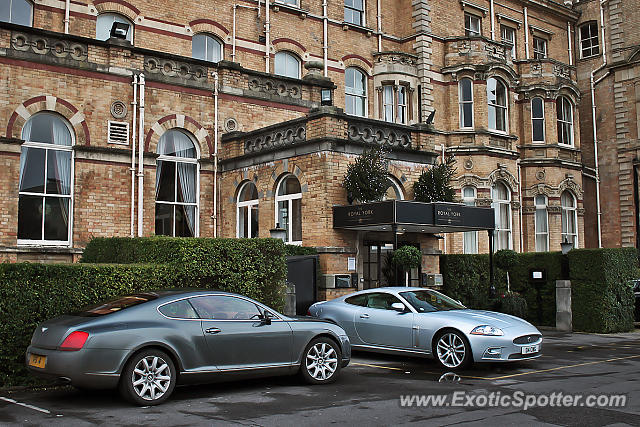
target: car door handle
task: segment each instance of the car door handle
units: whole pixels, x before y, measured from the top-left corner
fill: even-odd
[[[207,329],[204,331],[208,334],[216,334],[222,331],[221,330],[221,329],[213,327],[208,329]]]
[[[364,319],[368,319],[370,316],[367,314],[362,314],[361,313],[360,318]]]

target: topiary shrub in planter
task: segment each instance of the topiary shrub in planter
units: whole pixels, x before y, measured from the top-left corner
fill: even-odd
[[[409,286],[408,285],[408,279],[409,271],[413,268],[417,268],[420,266],[422,259],[422,254],[419,249],[413,246],[407,245],[395,250],[392,257],[393,264],[405,271],[405,285]]]
[[[413,187],[415,200],[421,202],[434,202],[438,201],[447,202],[454,202],[455,192],[450,183],[456,171],[455,164],[456,162],[455,157],[451,156],[444,162],[423,171],[417,182],[415,182]]]
[[[501,295],[496,299],[495,310],[499,312],[512,315],[521,318],[525,318],[527,314],[527,303],[525,299],[515,292],[508,292]]]
[[[387,175],[388,163],[386,157],[386,151],[383,146],[367,149],[355,160],[355,162],[349,165],[343,181],[343,186],[347,192],[349,203],[355,200],[362,202],[368,202],[381,200],[385,193],[388,187],[388,173]]]

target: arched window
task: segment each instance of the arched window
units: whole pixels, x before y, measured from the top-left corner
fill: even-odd
[[[275,217],[276,223],[287,231],[287,243],[294,244],[302,244],[302,195],[300,183],[294,175],[290,174],[283,177],[278,184],[276,194],[276,213]]]
[[[557,117],[557,122],[558,144],[573,145],[573,105],[569,99],[561,95],[556,101]]]
[[[180,237],[194,237],[198,235],[198,165],[197,161],[198,153],[195,145],[191,137],[183,131],[178,129],[171,129],[163,134],[158,145],[158,155],[156,177],[156,197],[155,230],[156,235],[164,235]]]
[[[0,21],[26,26],[32,26],[33,18],[33,4],[27,0],[2,0],[0,3]]]
[[[458,82],[459,90],[459,106],[460,128],[467,129],[474,127],[473,116],[473,84],[471,79],[467,78],[463,78]]]
[[[67,246],[70,244],[72,211],[73,159],[72,151],[73,139],[72,126],[56,113],[42,112],[31,117],[22,129],[22,138],[25,142],[21,147],[19,189],[18,224],[18,244],[35,244]]]
[[[383,196],[383,200],[404,200],[404,196],[403,191],[400,185],[396,182],[394,178],[389,177],[387,180],[388,186],[385,195]]]
[[[192,39],[192,56],[193,58],[211,62],[218,62],[223,59],[223,44],[216,38],[208,34],[195,34]]]
[[[495,217],[495,222],[494,247],[495,251],[512,248],[512,240],[511,233],[512,229],[511,212],[511,193],[507,186],[500,182],[497,182],[492,188],[492,208],[494,209]]]
[[[506,85],[499,80],[492,77],[487,80],[488,115],[488,125],[490,130],[502,132],[507,132],[508,102],[508,93]]]
[[[105,13],[98,15],[96,22],[96,40],[109,40],[111,31],[114,22],[124,23],[129,25],[126,38],[133,45],[134,24],[129,19],[122,15],[114,13]]]
[[[566,238],[569,243],[573,243],[574,248],[578,248],[577,221],[577,203],[573,194],[566,189],[561,195],[562,221],[562,243]]]
[[[477,231],[469,231],[463,233],[463,250],[465,254],[474,254],[478,253]],[[462,199],[463,203],[467,206],[476,206],[476,188],[471,186],[467,186],[462,189]]]
[[[531,101],[532,134],[532,141],[535,142],[545,143],[545,129],[544,106],[544,100],[539,97],[534,97]]]
[[[367,77],[363,72],[356,68],[346,68],[345,75],[345,113],[358,116],[366,116],[367,106]]]
[[[258,237],[259,224],[258,193],[256,186],[253,182],[245,182],[242,186],[238,194],[237,205],[237,237],[242,238],[251,238]]]
[[[537,195],[535,198],[535,248],[536,252],[545,252],[549,250],[548,216],[547,205],[547,197],[544,195]]]
[[[294,78],[300,78],[301,62],[296,55],[286,51],[281,51],[276,53],[274,63],[274,73],[277,75]]]

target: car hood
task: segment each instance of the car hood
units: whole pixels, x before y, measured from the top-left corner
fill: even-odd
[[[502,329],[506,329],[518,327],[523,327],[529,329],[537,329],[527,321],[511,315],[496,312],[481,310],[461,309],[463,310],[453,310],[437,312],[438,317],[449,320],[463,322],[473,326],[488,325]],[[427,316],[434,313],[419,313],[422,315]]]

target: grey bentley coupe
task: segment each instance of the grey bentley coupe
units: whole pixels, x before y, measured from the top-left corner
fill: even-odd
[[[357,292],[330,301],[316,303],[310,307],[308,314],[337,323],[347,332],[353,349],[387,353],[396,353],[419,356],[433,356],[442,367],[453,369],[465,367],[474,362],[506,362],[537,358],[541,355],[543,337],[538,329],[523,319],[506,314],[488,311],[468,309],[460,303],[439,292],[425,288],[405,287],[386,287]]]
[[[134,294],[122,297],[85,309],[80,312],[45,321],[36,328],[26,354],[26,365],[33,373],[55,379],[62,379],[79,388],[118,388],[125,398],[138,405],[156,405],[167,399],[177,384],[200,383],[251,376],[285,375],[298,373],[309,384],[323,384],[335,381],[340,371],[350,361],[350,343],[344,330],[335,324],[311,318],[294,319],[283,315],[247,297],[218,291],[188,291],[181,290]]]

